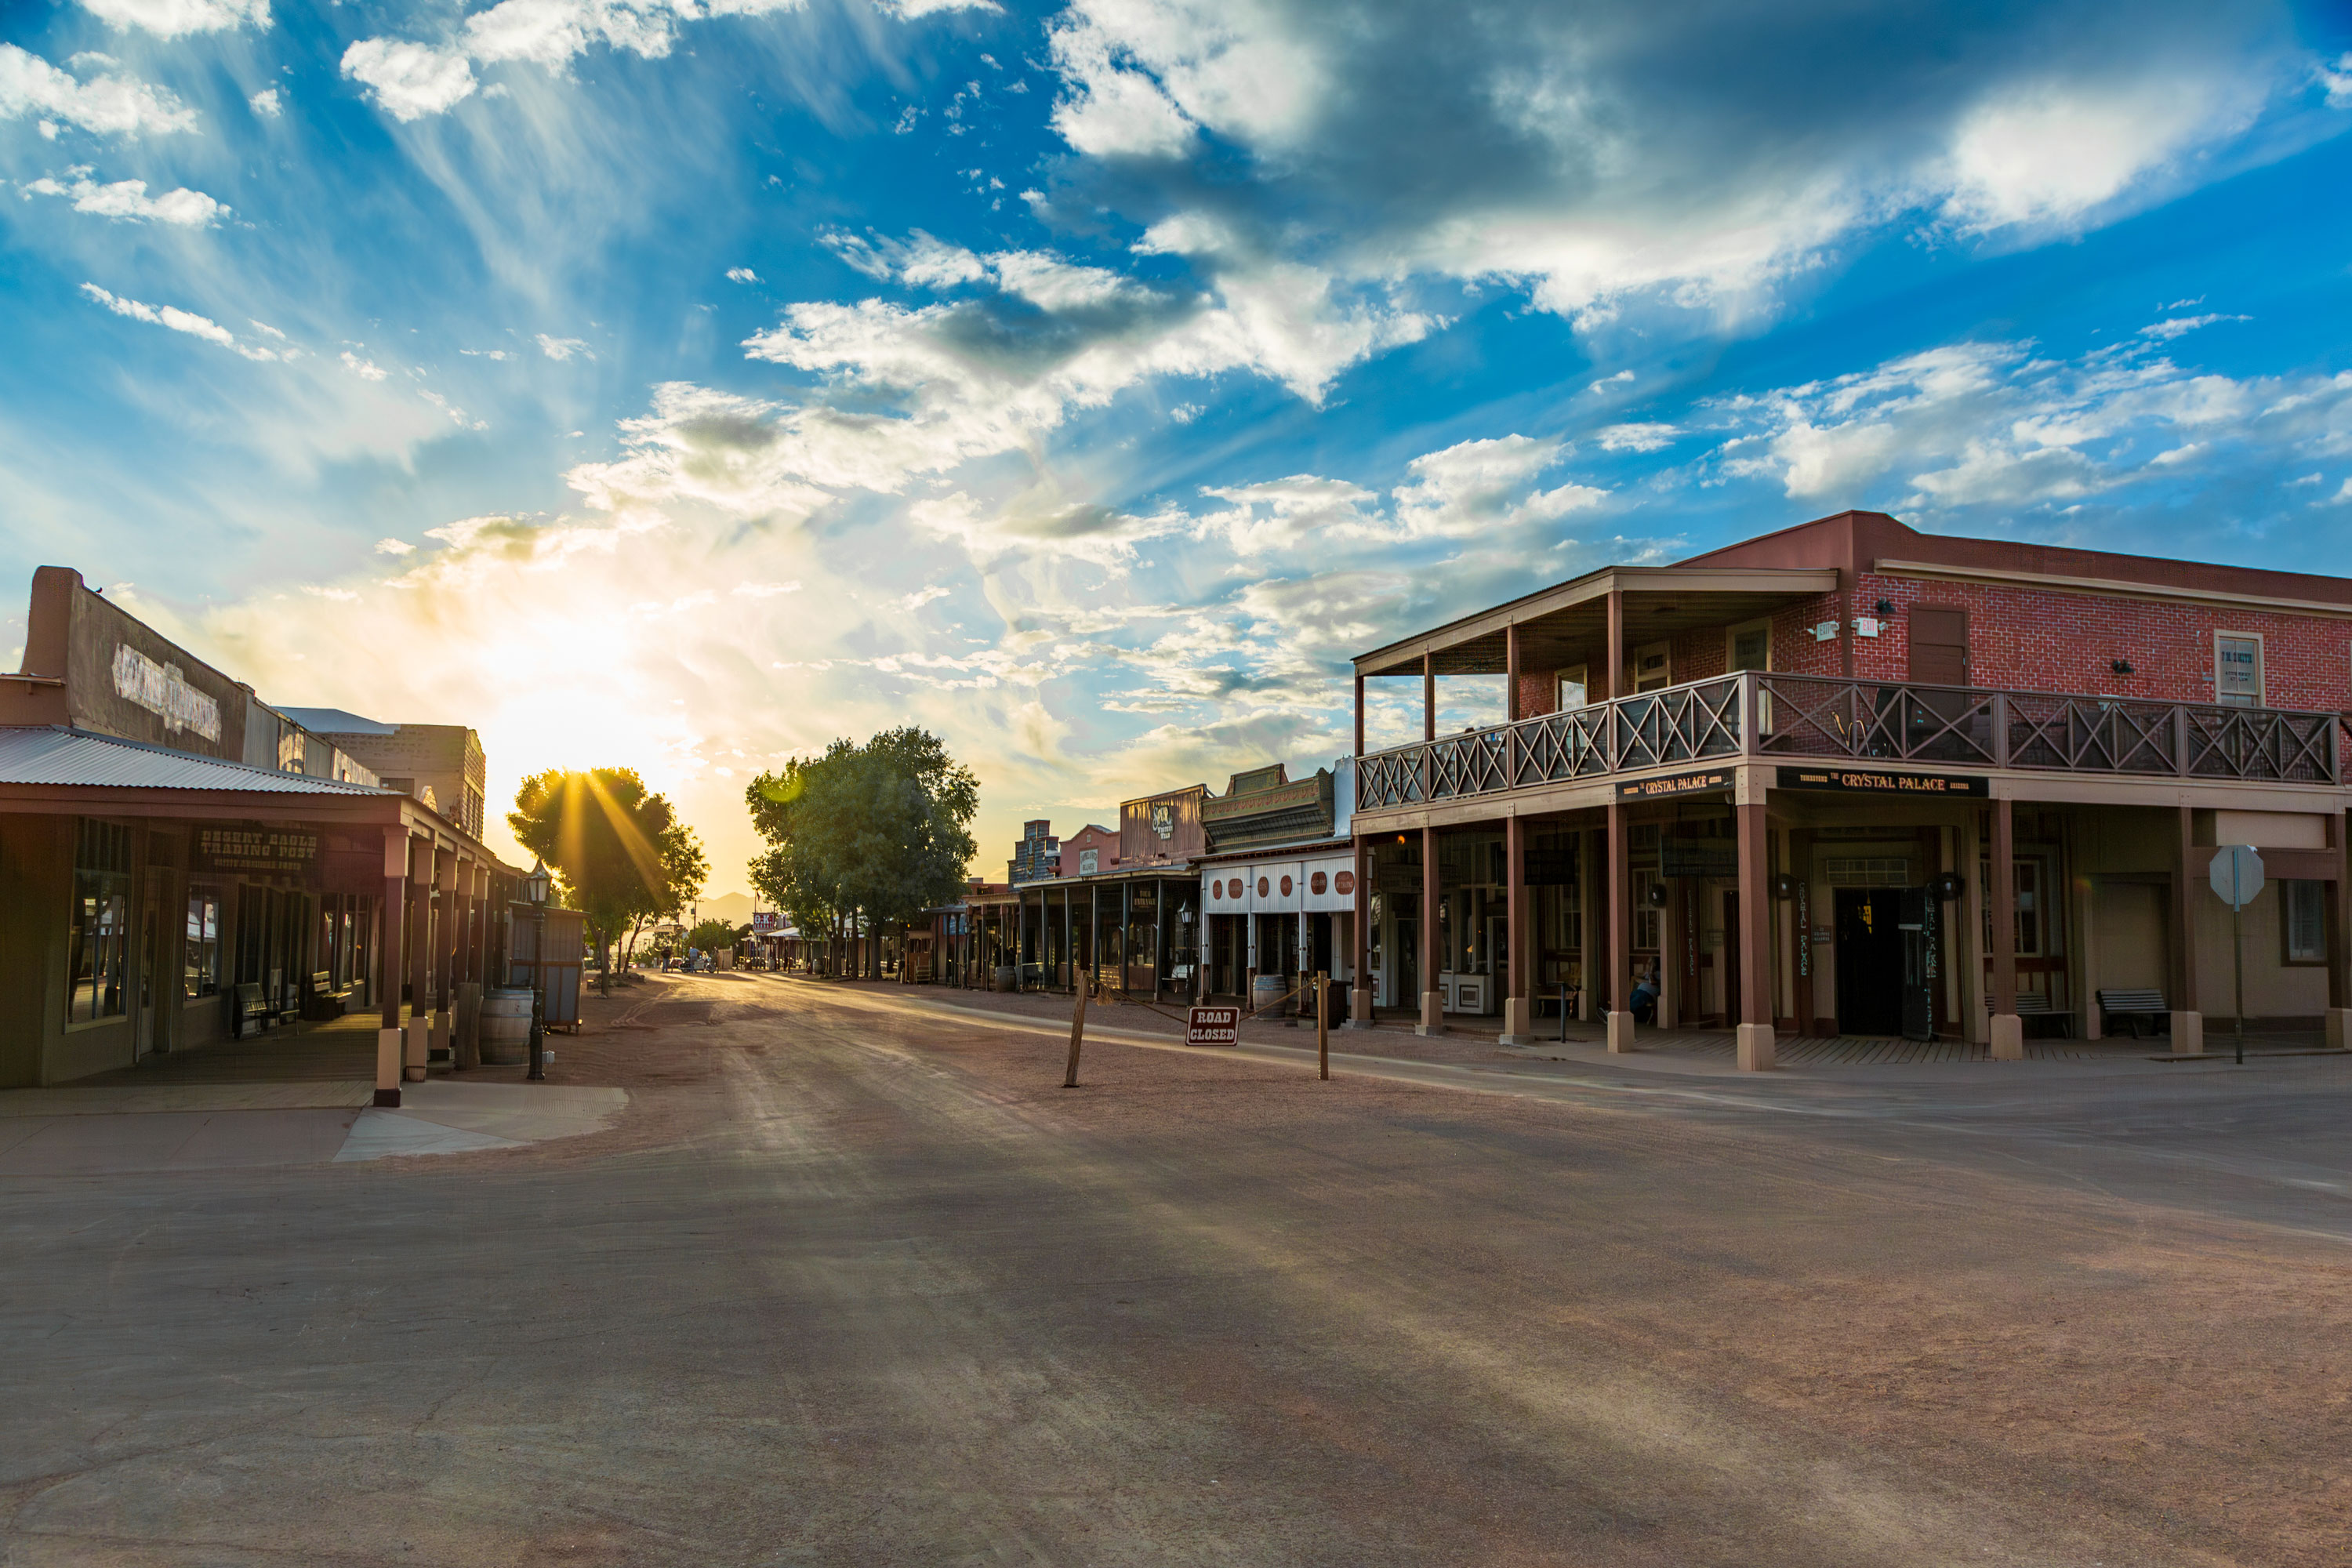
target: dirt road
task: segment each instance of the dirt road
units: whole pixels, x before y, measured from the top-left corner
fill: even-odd
[[[0,1183],[9,1394],[0,1401],[0,1562],[17,1563],[1551,1563],[1581,1564],[2338,1563],[2352,1560],[2352,1258],[2335,1237],[2151,1199],[2127,1184],[2061,1181],[1979,1127],[1928,1137],[1887,1121],[1729,1114],[1697,1099],[1478,1095],[1213,1054],[1094,1046],[1080,1090],[1062,1091],[1060,1041],[761,977],[714,976],[632,994],[558,1054],[563,1079],[629,1087],[633,1106],[611,1131],[530,1149],[352,1166]]]

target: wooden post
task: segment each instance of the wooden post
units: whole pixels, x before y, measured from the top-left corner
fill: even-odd
[[[1605,679],[1602,689],[1605,698],[1612,700],[1626,694],[1621,689],[1624,658],[1623,593],[1613,589],[1605,595],[1606,627],[1604,654],[1605,663]]]
[[[425,1079],[432,1025],[433,892],[437,880],[437,847],[430,840],[414,841],[415,860],[409,883],[412,926],[410,935],[410,1006],[404,1056],[404,1077],[413,1083]]]
[[[1433,653],[1425,653],[1423,661],[1424,708],[1424,742],[1433,741],[1435,734],[1435,715]]]
[[[1605,970],[1595,978],[1601,982],[1601,994],[1609,1010],[1605,1021],[1607,1050],[1622,1054],[1633,1050],[1634,1032],[1628,980],[1629,947],[1628,916],[1630,884],[1623,805],[1612,801],[1605,806],[1607,912],[1603,927],[1606,932]]]
[[[1423,1036],[1444,1033],[1442,988],[1440,981],[1438,929],[1441,900],[1437,832],[1433,826],[1423,826],[1423,876],[1421,944],[1421,972],[1420,1020],[1415,1032]]]
[[[1991,803],[1992,833],[1986,894],[1990,901],[1992,990],[1990,1037],[1992,1058],[2015,1061],[2023,1058],[2021,1024],[2017,1013],[2013,803],[2004,796]]]
[[[1505,819],[1506,889],[1505,996],[1502,1038],[1506,1043],[1525,1044],[1533,1042],[1531,985],[1532,970],[1526,939],[1528,902],[1524,882],[1526,833],[1524,820],[1516,814]]]
[[[1352,862],[1355,878],[1352,926],[1353,973],[1354,994],[1349,1026],[1360,1028],[1371,1027],[1375,981],[1370,971],[1370,844],[1360,835],[1354,837]]]
[[[1354,728],[1354,755],[1360,757],[1365,754],[1366,724],[1364,676],[1359,671],[1354,678],[1355,721]]]
[[[1325,1081],[1329,1079],[1328,1013],[1329,982],[1328,973],[1318,971],[1316,976],[1317,996],[1317,1025],[1319,1078]]]
[[[404,1044],[401,1008],[401,975],[409,842],[404,826],[383,828],[383,907],[376,922],[381,948],[379,976],[380,1024],[373,1104],[395,1109],[401,1104]]]
[[[1739,1021],[1736,1035],[1738,1064],[1742,1070],[1767,1070],[1775,1063],[1769,851],[1766,803],[1761,799],[1737,805],[1740,966]]]
[[[1066,1079],[1063,1088],[1078,1088],[1078,1071],[1087,1004],[1087,987],[1079,986],[1076,992]]]
[[[1505,710],[1505,723],[1516,723],[1521,716],[1519,690],[1520,672],[1520,639],[1518,625],[1515,622],[1506,627],[1506,642],[1507,686]]]

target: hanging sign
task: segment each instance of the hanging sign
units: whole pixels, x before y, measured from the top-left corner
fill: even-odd
[[[1864,771],[1830,767],[1781,767],[1777,770],[1776,787],[1782,789],[1919,796],[1961,796],[1986,798],[1990,795],[1989,780],[1981,776]]]
[[[1703,792],[1728,790],[1734,786],[1729,769],[1711,769],[1633,781],[1621,782],[1617,788],[1617,797],[1620,801],[1646,799]]]
[[[1185,1044],[1189,1046],[1237,1046],[1240,1008],[1234,1005],[1193,1006],[1188,1010]]]

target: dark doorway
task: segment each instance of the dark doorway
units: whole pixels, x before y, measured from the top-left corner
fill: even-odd
[[[1908,679],[1915,684],[1965,686],[1969,679],[1968,616],[1964,607],[1914,605],[1908,615]]]
[[[1836,959],[1839,1029],[1843,1034],[1892,1036],[1903,1032],[1903,1008],[1905,945],[1901,930],[1901,891],[1894,889],[1836,889]]]
[[[1722,1001],[1724,1009],[1723,1027],[1734,1027],[1744,1020],[1742,1009],[1742,983],[1739,896],[1737,889],[1726,889],[1723,894],[1723,946],[1720,951],[1723,968]]]
[[[1392,1005],[1411,1008],[1417,1013],[1421,1005],[1421,989],[1419,979],[1420,939],[1418,918],[1399,917],[1395,926],[1397,945],[1396,968],[1399,993]]]

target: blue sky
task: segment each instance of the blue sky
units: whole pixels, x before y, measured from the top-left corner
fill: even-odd
[[[2340,9],[2221,3],[1700,7],[1093,0],[1066,7],[714,0],[296,6],[253,0],[58,0],[0,21],[0,583],[65,563],[281,702],[478,726],[501,798],[532,768],[625,761],[681,804],[715,849],[715,891],[740,886],[744,778],[792,752],[908,721],[940,731],[983,777],[982,868],[999,863],[1024,816],[1104,820],[1121,796],[1346,749],[1349,653],[1611,561],[1661,561],[1852,506],[1885,509],[1921,527],[2335,573],[2352,565],[2352,22]],[[1496,707],[1493,681],[1448,690],[1465,719]],[[1402,691],[1375,730],[1403,738]]]

